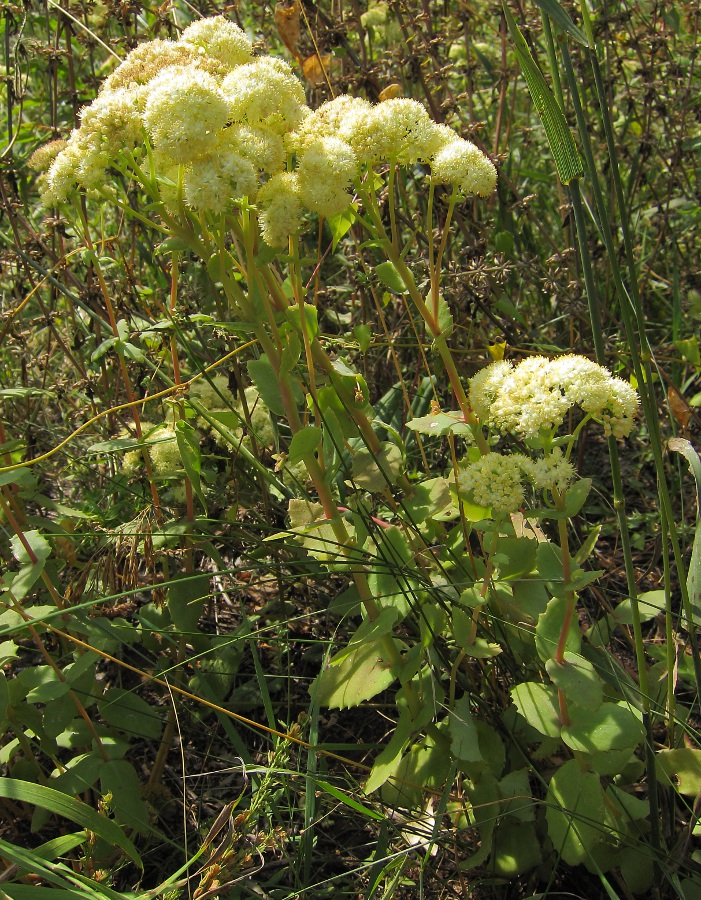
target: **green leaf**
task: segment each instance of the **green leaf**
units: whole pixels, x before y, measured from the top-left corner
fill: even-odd
[[[167,586],[167,606],[172,620],[179,632],[186,634],[197,632],[197,625],[202,614],[206,600],[210,593],[210,575],[185,576],[180,578],[174,578]]]
[[[578,42],[585,46],[589,46],[589,42],[584,32],[576,26],[565,9],[561,5],[557,0],[535,0],[536,4],[559,26]]]
[[[100,713],[106,722],[122,731],[135,736],[155,739],[160,737],[162,730],[162,721],[158,714],[142,699],[132,692],[121,688],[113,688],[106,691],[102,699],[97,703]]]
[[[34,478],[32,471],[26,467],[22,467],[9,471],[0,471],[0,487],[10,484],[17,484],[21,486],[31,484]]]
[[[284,407],[281,397],[279,384],[267,356],[263,355],[258,359],[247,362],[247,370],[264,403],[273,414],[280,416],[284,415]]]
[[[51,546],[47,540],[36,530],[24,532],[24,539],[40,563],[44,562],[51,555]],[[19,537],[15,535],[10,540],[13,556],[21,565],[34,564],[25,546],[25,542],[21,541]]]
[[[403,758],[395,774],[382,786],[382,799],[392,807],[411,809],[421,804],[425,789],[436,790],[442,788],[451,765],[450,756],[442,745],[434,745],[428,740],[421,744],[413,746]]]
[[[660,751],[656,754],[657,768],[674,786],[679,793],[695,797],[701,794],[701,750],[686,748]]]
[[[60,815],[76,823],[93,832],[109,844],[119,846],[137,866],[143,870],[143,865],[135,847],[117,824],[101,815],[81,801],[71,798],[59,791],[40,785],[5,777],[0,779],[0,797],[32,804]]]
[[[413,431],[423,434],[440,436],[448,434],[461,435],[472,435],[470,427],[464,420],[462,412],[446,413],[440,412],[412,419],[406,426]]]
[[[338,665],[331,665],[317,677],[310,691],[320,705],[331,708],[349,708],[373,697],[390,686],[395,680],[383,642],[378,640],[363,645],[349,655]]]
[[[358,343],[360,352],[365,355],[372,341],[373,333],[369,325],[362,324],[355,326],[352,330],[352,335]]]
[[[331,231],[332,237],[332,252],[335,252],[339,242],[351,228],[357,218],[357,204],[351,203],[348,207],[341,212],[327,219],[327,223]]]
[[[644,736],[643,726],[635,714],[623,703],[604,702],[597,709],[587,709],[573,705],[569,706],[570,724],[562,727],[561,735],[564,742],[573,749],[585,753],[594,753],[628,749],[633,750],[642,740]]]
[[[370,794],[380,787],[392,776],[396,773],[402,759],[403,754],[410,740],[413,729],[413,725],[410,713],[406,707],[401,707],[399,719],[394,729],[391,739],[374,761],[370,774],[364,788],[365,794]]]
[[[365,817],[384,822],[386,818],[384,814],[370,808],[359,802],[349,795],[323,780],[315,780],[316,786],[330,795],[354,811]]]
[[[568,604],[566,597],[553,597],[548,603],[545,612],[540,615],[536,626],[536,649],[541,660],[545,662],[554,656],[557,648]],[[574,653],[578,653],[581,646],[581,634],[577,618],[573,615],[566,640],[565,649]]]
[[[583,165],[564,115],[537,64],[532,57],[528,46],[506,3],[502,3],[504,14],[513,42],[516,54],[530,93],[544,127],[561,182],[566,185],[576,178],[580,178],[584,173]]]
[[[557,688],[563,691],[568,700],[577,704],[586,709],[595,709],[599,707],[603,698],[603,684],[592,664],[581,656],[570,652],[565,652],[563,663],[558,663],[553,657],[545,662],[546,671]]]
[[[137,774],[132,765],[124,759],[105,761],[100,768],[100,782],[103,795],[110,794],[111,798],[108,804],[118,822],[123,825],[142,833],[150,830],[147,808],[141,796],[141,784]]]
[[[185,471],[194,491],[201,503],[206,513],[206,504],[201,485],[201,462],[199,440],[195,428],[189,423],[184,420],[178,420],[175,424],[176,439],[180,455]]]
[[[696,486],[697,514],[696,528],[687,578],[687,586],[691,608],[691,612],[694,622],[689,624],[690,629],[701,624],[701,458],[688,440],[675,437],[668,442],[669,449],[682,454],[687,460],[690,466]]]
[[[494,873],[502,878],[514,879],[538,866],[542,863],[542,854],[540,842],[536,833],[535,826],[521,822],[506,821],[499,824],[493,838],[490,866]]]
[[[578,760],[569,760],[553,775],[548,789],[546,815],[548,831],[556,852],[561,855],[565,862],[572,866],[587,862],[593,849],[601,839],[605,812],[603,793],[598,775],[582,770]]]
[[[377,265],[375,271],[380,281],[392,292],[398,294],[406,293],[407,289],[401,276],[391,261],[388,260]]]
[[[581,478],[573,483],[567,490],[565,496],[565,510],[568,517],[573,517],[580,511],[586,501],[591,489],[592,478]]]
[[[502,579],[516,578],[531,573],[536,563],[536,557],[538,545],[538,541],[528,538],[500,537],[497,546],[498,553],[491,557],[493,562],[498,566],[499,574]]]
[[[401,450],[394,444],[390,442],[384,442],[380,451],[376,454],[371,453],[367,448],[362,447],[353,455],[352,470],[353,482],[357,487],[372,493],[384,491],[388,485],[394,485],[402,470],[403,460]]]
[[[322,433],[321,429],[315,426],[307,426],[295,433],[291,440],[288,452],[287,461],[291,466],[301,461],[309,454],[314,453],[321,443],[322,437]]]
[[[451,741],[451,752],[456,759],[467,763],[482,762],[483,758],[479,745],[477,730],[472,715],[469,698],[464,696],[455,702],[455,706],[449,715],[448,731]]]
[[[25,699],[30,703],[46,703],[57,699],[70,691],[70,684],[66,681],[61,681],[56,670],[52,666],[44,665],[27,668],[18,673],[17,678],[28,691]]]
[[[558,703],[557,692],[553,687],[536,682],[524,682],[511,689],[511,696],[519,712],[531,727],[545,736],[556,738],[560,737],[561,727],[560,712]]]
[[[305,303],[303,304],[304,316],[304,324],[309,340],[313,340],[319,334],[318,317],[318,312],[316,306]],[[295,327],[298,332],[302,333],[302,318],[299,306],[296,305],[286,308],[285,313],[288,319]]]
[[[666,595],[664,589],[658,589],[640,594],[637,598],[637,603],[641,622],[645,622],[653,619],[666,608]],[[631,598],[626,598],[617,605],[612,613],[617,624],[632,625],[634,620]]]

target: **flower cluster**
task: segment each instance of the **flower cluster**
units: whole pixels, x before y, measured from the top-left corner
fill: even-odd
[[[476,504],[485,507],[491,507],[495,513],[507,514],[516,511],[523,505],[525,498],[525,484],[531,482],[535,488],[564,492],[575,477],[574,466],[562,456],[560,449],[556,449],[543,459],[534,460],[522,454],[503,455],[495,452],[488,453],[476,461],[469,464],[458,474],[458,485],[462,493],[470,493]]]
[[[605,432],[619,438],[626,437],[630,433],[638,407],[638,395],[630,384],[612,375],[608,370],[582,356],[566,355],[552,360],[542,357],[531,357],[515,366],[507,361],[496,362],[486,367],[470,380],[469,399],[474,412],[482,423],[501,432],[508,432],[526,437],[537,437],[541,431],[553,431],[563,424],[565,414],[576,405],[594,419],[603,423]]]
[[[354,186],[367,170],[379,163],[394,165],[428,164],[433,181],[453,185],[461,194],[487,196],[495,188],[496,169],[480,150],[447,127],[433,122],[420,102],[398,97],[376,104],[341,95],[313,112],[305,105],[304,87],[286,62],[272,57],[253,57],[252,42],[238,26],[219,16],[191,23],[177,41],[155,40],[135,48],[107,79],[95,101],[81,112],[81,125],[64,144],[37,153],[31,162],[41,175],[44,204],[59,205],[77,188],[104,195],[111,190],[107,169],[153,175],[162,200],[173,211],[185,206],[213,214],[222,214],[244,198],[258,206],[263,237],[271,246],[281,246],[300,228],[306,210],[328,218],[344,210],[351,201]],[[376,4],[375,14],[382,14],[387,4]]]

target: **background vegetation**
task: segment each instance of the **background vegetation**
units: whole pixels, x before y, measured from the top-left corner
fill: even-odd
[[[701,761],[693,754],[666,775],[649,754],[661,749],[699,753],[698,651],[681,604],[684,586],[699,624],[694,479],[698,430],[701,294],[699,6],[694,2],[609,2],[579,3],[519,2],[507,4],[576,135],[587,174],[570,188],[561,183],[546,132],[532,101],[501,4],[480,0],[409,0],[368,6],[359,0],[273,4],[82,2],[4,2],[0,363],[1,553],[4,565],[0,653],[1,778],[3,889],[13,899],[43,888],[71,896],[165,895],[292,897],[628,896],[632,893],[701,897],[698,809]],[[423,101],[433,117],[476,143],[499,167],[497,195],[457,206],[445,248],[443,294],[455,319],[451,344],[464,381],[492,359],[574,352],[604,358],[611,371],[628,379],[635,369],[647,399],[640,427],[620,454],[624,499],[616,496],[604,437],[585,428],[577,448],[577,471],[594,482],[593,499],[571,525],[578,544],[599,535],[589,566],[602,575],[581,594],[580,623],[593,644],[606,648],[619,683],[639,684],[641,659],[648,675],[642,700],[649,749],[620,781],[641,803],[657,780],[642,852],[626,865],[571,867],[547,841],[536,864],[514,874],[472,854],[489,841],[484,823],[510,814],[503,806],[466,821],[446,806],[461,800],[461,785],[428,784],[420,817],[361,787],[398,720],[391,691],[351,710],[319,709],[308,689],[329,656],[354,630],[347,578],[327,571],[295,541],[265,541],[288,528],[287,503],[296,488],[282,457],[290,441],[282,425],[263,437],[246,404],[246,335],[226,321],[208,271],[192,257],[180,272],[177,314],[170,308],[171,260],[153,231],[105,206],[85,205],[86,233],[42,208],[28,160],[39,145],[68,135],[108,74],[139,41],[176,37],[193,18],[224,12],[265,49],[296,64],[312,107],[344,91],[374,101],[397,94]],[[411,437],[405,421],[429,411],[431,400],[450,409],[449,385],[421,325],[402,298],[378,277],[372,252],[354,227],[337,242],[323,223],[306,234],[302,250],[326,348],[351,362],[370,387],[371,400],[404,439],[414,469],[428,473],[450,469],[452,441]],[[183,365],[183,380],[221,362],[217,419],[196,418],[196,463],[179,454],[145,472],[137,455],[129,401],[137,397],[143,418],[156,426],[173,415],[174,359]],[[462,688],[490,679],[489,703],[506,710],[521,661],[508,651],[467,673]],[[542,839],[545,784],[558,752],[543,745],[535,750],[528,790]],[[425,212],[426,194],[408,177],[398,227],[407,235]],[[427,277],[428,247],[420,231],[405,257],[418,282]],[[649,599],[641,621],[626,599],[635,588]],[[649,864],[653,885],[629,871]],[[186,474],[200,483],[195,497],[183,487]],[[106,297],[121,330],[110,330]],[[409,640],[421,629],[407,622]]]

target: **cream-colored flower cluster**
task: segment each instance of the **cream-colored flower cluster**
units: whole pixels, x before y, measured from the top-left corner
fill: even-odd
[[[251,42],[242,29],[220,16],[191,23],[177,41],[155,40],[137,47],[108,78],[95,101],[81,113],[81,125],[63,146],[37,152],[32,163],[41,172],[44,203],[57,206],[77,188],[107,192],[109,167],[128,168],[129,153],[143,159],[145,138],[152,154],[142,165],[145,173],[155,172],[162,200],[172,209],[183,202],[193,209],[220,215],[244,197],[259,207],[262,234],[269,245],[281,246],[300,228],[305,210],[327,217],[343,211],[351,201],[354,182],[376,163],[410,165],[419,162],[429,165],[434,182],[454,185],[461,193],[487,196],[495,188],[495,167],[473,144],[458,137],[450,128],[434,123],[420,102],[400,97],[374,105],[362,100],[341,95],[313,112],[306,106],[304,88],[287,62],[271,57],[254,57]]]
[[[629,383],[612,375],[608,370],[582,356],[566,355],[552,360],[540,356],[528,358],[515,366],[509,361],[496,362],[486,367],[470,380],[469,399],[474,412],[483,424],[496,430],[535,438],[542,430],[552,431],[561,426],[568,411],[575,405],[604,425],[605,434],[621,438],[630,434],[638,407],[638,395]]]
[[[522,454],[503,455],[494,451],[469,464],[458,474],[458,485],[462,493],[470,493],[476,504],[485,507],[491,507],[494,512],[506,514],[517,511],[525,501],[525,484],[532,483],[536,488],[564,492],[575,477],[574,466],[562,456],[560,449],[556,449],[543,459],[534,460]]]

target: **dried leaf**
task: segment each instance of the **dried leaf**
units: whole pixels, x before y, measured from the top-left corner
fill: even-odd
[[[396,98],[402,96],[403,93],[401,85],[395,83],[391,83],[379,93],[379,101],[383,101]]]
[[[298,60],[300,59],[298,48],[301,34],[300,27],[301,0],[293,0],[292,5],[288,5],[284,2],[277,2],[275,9],[275,22],[279,35],[285,46],[294,57]]]
[[[676,422],[682,429],[686,429],[692,416],[692,409],[675,386],[669,385],[667,393],[670,410]]]
[[[310,86],[317,87],[325,85],[328,80],[328,72],[331,60],[331,56],[327,54],[317,56],[316,54],[307,57],[301,64],[304,76]]]

